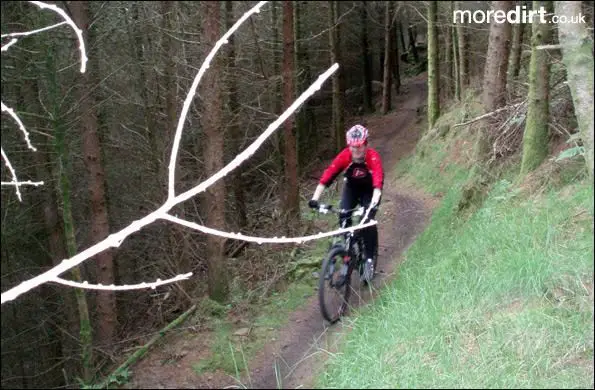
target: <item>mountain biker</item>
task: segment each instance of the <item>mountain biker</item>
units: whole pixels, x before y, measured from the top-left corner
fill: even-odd
[[[351,210],[359,204],[370,210],[368,217],[364,223],[374,219],[381,200],[384,181],[384,175],[381,157],[376,150],[368,146],[368,129],[362,125],[356,124],[346,132],[346,139],[347,147],[340,152],[322,174],[317,187],[311,199],[308,203],[309,207],[315,209],[319,207],[318,200],[323,191],[334,181],[341,172],[345,171],[343,191],[340,206],[344,210]],[[364,280],[369,281],[374,277],[374,265],[377,259],[378,237],[377,225],[362,229],[362,234],[364,241],[365,257]],[[351,216],[352,212],[342,212],[339,216],[340,227],[345,220],[345,227],[350,227],[352,223]]]

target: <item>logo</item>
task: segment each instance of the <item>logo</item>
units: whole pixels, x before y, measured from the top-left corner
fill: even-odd
[[[366,170],[359,168],[355,168],[352,175],[355,178],[361,178],[365,177],[367,173]]]

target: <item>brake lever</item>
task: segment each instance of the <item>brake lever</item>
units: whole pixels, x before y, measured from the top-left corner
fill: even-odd
[[[353,215],[356,216],[363,216],[364,212],[364,208],[363,206],[359,208],[357,209],[359,210],[354,211]]]
[[[333,206],[327,205],[329,206],[321,205],[319,207],[319,212],[323,214],[328,214],[328,213],[332,207]]]

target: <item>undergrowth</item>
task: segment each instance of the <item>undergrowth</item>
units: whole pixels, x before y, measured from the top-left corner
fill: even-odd
[[[400,163],[395,170],[401,179],[413,182],[427,192],[441,196],[441,202],[432,215],[430,224],[406,253],[397,277],[375,303],[362,308],[357,315],[346,320],[352,330],[345,338],[339,353],[329,358],[324,371],[316,379],[316,388],[512,388],[576,388],[593,387],[593,247],[593,185],[585,176],[584,162],[580,156],[561,158],[559,154],[549,156],[537,170],[524,177],[518,175],[518,156],[510,155],[493,165],[480,197],[471,205],[461,208],[465,200],[465,187],[474,173],[473,152],[468,152],[474,140],[474,132],[461,126],[454,131],[452,125],[469,119],[465,102],[454,106],[437,125],[434,133],[428,132],[419,144],[416,153]]]

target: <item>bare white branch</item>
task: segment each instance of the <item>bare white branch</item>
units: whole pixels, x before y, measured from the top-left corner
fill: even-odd
[[[44,185],[44,182],[43,181],[37,182],[33,182],[29,180],[28,181],[22,182],[1,182],[1,185],[6,186],[21,186],[26,185],[39,186]]]
[[[319,76],[318,80],[314,83],[274,122],[268,128],[254,143],[219,172],[204,182],[172,199],[168,199],[162,206],[150,214],[132,223],[120,231],[109,236],[105,239],[71,258],[63,261],[55,267],[39,275],[20,284],[1,294],[1,304],[13,300],[22,294],[36,287],[55,279],[64,272],[76,266],[95,255],[111,247],[119,247],[128,236],[159,219],[167,219],[167,212],[177,204],[188,199],[207,188],[220,178],[224,176],[252,155],[256,150],[279,126],[285,120],[311,95],[321,88],[322,83],[332,75],[338,68],[338,64],[335,64],[325,72]]]
[[[11,183],[15,186],[16,194],[20,202],[21,201],[22,203],[22,198],[20,192],[18,182],[18,180],[16,176],[16,173],[2,147],[1,149],[0,147],[2,159],[4,160],[6,166],[10,172],[13,179]]]
[[[27,36],[52,29],[68,23],[65,21],[63,22],[57,23],[57,24],[45,27],[35,30],[25,32],[21,32],[4,34],[1,35],[1,38],[10,37],[23,36]]]
[[[176,277],[165,280],[157,279],[156,282],[150,283],[143,283],[132,285],[125,285],[117,286],[113,285],[90,284],[86,281],[82,282],[75,282],[57,277],[51,281],[61,284],[73,287],[85,289],[104,290],[121,291],[142,289],[149,288],[154,289],[159,286],[172,283],[183,280],[189,279],[192,273],[187,273],[185,274],[177,275]]]
[[[207,68],[218,47],[227,42],[228,32],[219,42],[205,61],[186,99],[177,131],[175,144],[173,148],[170,162],[169,195],[165,203],[152,213],[132,223],[118,232],[110,235],[105,239],[70,258],[62,261],[55,267],[35,277],[25,281],[1,294],[1,304],[15,299],[22,294],[36,287],[48,282],[71,283],[57,276],[111,247],[119,247],[128,236],[159,219],[166,219],[187,226],[204,230],[214,234],[226,234],[236,239],[253,240],[257,242],[302,242],[355,230],[376,224],[376,220],[350,228],[327,233],[320,233],[316,235],[296,238],[268,238],[252,237],[216,231],[184,220],[176,220],[167,214],[171,208],[205,190],[218,180],[225,176],[253,154],[257,149],[305,100],[319,90],[324,82],[338,69],[338,64],[333,64],[327,71],[320,75],[318,79],[275,121],[246,149],[221,170],[207,180],[182,194],[175,196],[173,185],[174,181],[175,156],[178,150],[183,124],[191,99],[194,94],[201,76]],[[247,16],[258,11],[265,2],[261,2],[236,23],[230,32],[234,31]],[[100,286],[101,289],[112,290],[127,286]],[[173,278],[181,278],[186,275],[190,277],[191,273]],[[144,283],[136,286],[146,287]],[[15,174],[13,182],[17,182]]]
[[[171,199],[167,199],[168,210],[174,205],[184,201],[205,190],[217,181],[225,176],[256,152],[256,151],[273,132],[301,105],[312,95],[321,88],[322,84],[338,69],[339,64],[333,64],[329,69],[320,75],[316,81],[293,102],[279,118],[269,125],[267,129],[247,148],[213,176],[191,189]]]
[[[168,201],[172,201],[175,195],[175,166],[185,120],[191,103],[195,95],[199,83],[204,73],[209,67],[212,60],[222,45],[228,43],[228,39],[240,26],[243,22],[249,18],[252,14],[260,12],[260,9],[267,1],[262,1],[244,14],[227,32],[221,39],[217,41],[215,45],[204,61],[195,78],[188,94],[185,100],[175,134],[169,166],[169,176]]]
[[[538,50],[554,50],[561,49],[562,47],[562,45],[558,44],[547,44],[545,45],[537,45],[535,48]]]
[[[86,53],[84,40],[82,31],[66,13],[66,12],[55,5],[46,3],[39,1],[29,1],[42,9],[49,9],[57,13],[64,19],[66,23],[72,27],[76,34],[79,41],[79,48],[81,55],[81,65],[80,72],[84,74],[86,70],[86,66],[88,59]]]
[[[5,45],[1,47],[1,51],[3,52],[9,50],[7,49],[18,41],[16,38],[14,38]]]
[[[49,9],[59,14],[65,21],[49,26],[31,31],[2,34],[1,38],[13,37],[10,41],[1,47],[2,52],[6,51],[19,40],[14,37],[29,36],[40,32],[47,31],[65,24],[71,25],[77,35],[79,42],[79,48],[81,52],[81,73],[85,73],[87,59],[82,32],[75,24],[69,16],[61,9],[54,5],[36,1],[30,1],[42,9]],[[3,149],[2,150],[2,157],[11,174],[13,180],[10,182],[2,182],[1,186],[14,186],[18,199],[22,202],[21,194],[19,189],[21,185],[35,185],[33,186],[43,185],[43,182],[33,182],[29,181],[23,182],[19,182],[16,176],[16,173]],[[24,135],[28,148],[34,151],[38,150],[30,143],[29,134],[24,125],[13,109],[1,102],[1,111],[9,114],[15,121]]]
[[[373,220],[364,224],[360,224],[355,227],[344,228],[324,233],[320,232],[318,234],[300,237],[292,237],[288,238],[284,236],[280,238],[276,237],[271,238],[261,237],[247,236],[240,233],[229,233],[210,228],[182,219],[173,216],[169,214],[165,214],[161,218],[168,220],[173,222],[205,233],[219,236],[234,239],[258,243],[259,245],[265,243],[296,243],[300,244],[304,242],[333,236],[372,226],[377,224],[377,221]]]
[[[28,148],[34,151],[38,150],[34,147],[32,145],[29,138],[29,134],[24,125],[20,119],[16,114],[13,109],[8,107],[2,102],[1,103],[1,112],[6,112],[16,121],[18,125],[20,130],[23,132]]]

